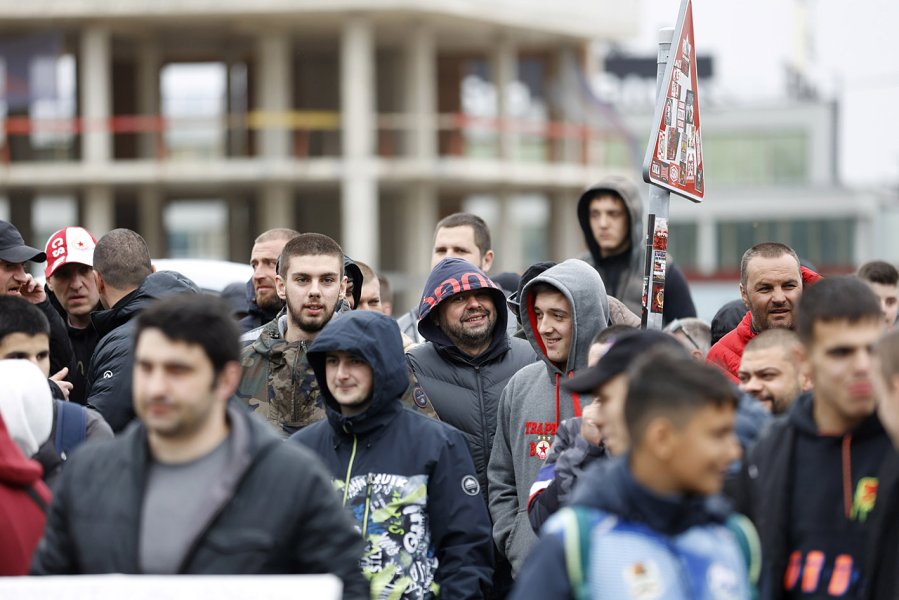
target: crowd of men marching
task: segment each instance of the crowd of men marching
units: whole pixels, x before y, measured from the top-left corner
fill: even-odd
[[[685,277],[670,261],[665,280],[664,332],[639,330],[643,283],[642,202],[634,184],[614,176],[583,192],[576,211],[588,252],[580,258],[532,264],[523,274],[490,274],[494,256],[487,227],[478,216],[459,212],[436,225],[430,273],[417,306],[393,319],[388,282],[326,235],[274,228],[257,237],[249,257],[254,277],[213,298],[180,273],[154,270],[145,241],[134,231],[116,228],[98,239],[77,225],[55,232],[42,250],[29,246],[12,223],[0,221],[0,574],[334,574],[342,580],[344,598],[666,598],[896,598],[899,591],[899,333],[892,331],[899,308],[899,272],[886,261],[867,263],[855,275],[823,277],[787,246],[774,241],[747,248],[741,263],[740,299],[721,308],[710,325],[697,317]],[[43,286],[28,274],[29,263],[46,263]]]

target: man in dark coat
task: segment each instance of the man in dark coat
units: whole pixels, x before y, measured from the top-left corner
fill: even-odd
[[[168,298],[141,313],[136,319],[134,359],[134,406],[141,422],[114,440],[87,445],[72,457],[60,480],[50,510],[47,526],[32,563],[33,574],[270,574],[333,573],[344,581],[344,598],[368,599],[368,587],[358,567],[363,545],[347,514],[342,510],[323,466],[310,452],[281,442],[268,427],[228,400],[240,379],[238,329],[223,301],[193,295]]]

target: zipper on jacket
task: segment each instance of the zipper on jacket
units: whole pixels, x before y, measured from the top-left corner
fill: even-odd
[[[355,434],[353,436],[353,443],[351,455],[350,460],[348,464],[344,485],[343,505],[345,508],[347,501],[351,474],[354,461],[356,453],[357,443],[357,438]]]
[[[487,422],[486,407],[483,395],[483,388],[481,382],[480,366],[474,366],[475,372],[477,388],[477,392],[479,404],[481,421],[481,426],[483,445],[485,456],[489,463],[489,458],[492,447],[492,442],[488,439],[489,435],[489,431]]]
[[[373,474],[368,472],[366,483],[366,494],[362,528],[362,535],[363,539],[367,539],[367,525],[369,516],[371,495],[371,491],[373,483]]]

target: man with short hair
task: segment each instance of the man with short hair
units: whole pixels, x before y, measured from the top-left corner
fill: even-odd
[[[66,328],[61,317],[52,306],[43,288],[25,269],[25,262],[44,262],[47,258],[45,253],[35,248],[26,245],[20,233],[11,223],[0,220],[0,295],[11,295],[20,296],[38,307],[50,323],[50,370],[54,377],[65,378],[74,368],[74,357],[71,343],[66,333]]]
[[[862,597],[867,559],[864,546],[871,531],[870,513],[877,503],[878,471],[891,444],[876,415],[873,382],[873,350],[884,329],[880,303],[870,288],[856,277],[836,277],[822,280],[802,293],[796,317],[796,329],[802,345],[801,354],[815,389],[800,396],[782,419],[775,419],[750,451],[733,494],[737,510],[751,518],[759,531],[763,560],[761,597],[776,600],[784,598]]]
[[[347,281],[344,270],[344,256],[340,245],[330,237],[316,233],[305,233],[295,237],[286,243],[280,257],[276,285],[278,294],[286,303],[286,313],[257,329],[243,335],[241,339],[248,343],[241,355],[242,377],[235,396],[267,421],[281,436],[286,437],[304,427],[325,418],[326,414],[317,381],[306,356],[309,346],[344,303]],[[423,393],[415,406],[427,412],[433,410]]]
[[[91,358],[87,374],[87,404],[97,409],[116,433],[124,429],[135,416],[131,399],[134,318],[155,300],[173,294],[198,292],[196,285],[184,276],[171,271],[154,272],[146,243],[140,235],[128,229],[114,229],[100,238],[94,250],[93,259],[100,300],[105,310],[92,312],[91,319],[100,339]]]
[[[586,364],[589,347],[595,335],[607,326],[609,309],[603,283],[597,271],[581,260],[570,259],[545,271],[531,280],[522,290],[520,312],[528,340],[541,361],[526,366],[512,376],[502,393],[497,411],[497,427],[487,471],[491,515],[494,522],[494,539],[498,548],[509,560],[514,578],[536,539],[528,521],[527,508],[531,486],[550,450],[559,424],[564,420],[581,414],[581,399],[561,387],[561,382]]]
[[[560,511],[545,526],[538,545],[522,569],[512,599],[585,598],[617,600],[624,598],[730,598],[748,600],[753,596],[746,556],[739,539],[753,530],[746,522],[741,528],[727,506],[714,497],[722,490],[726,468],[741,454],[734,431],[737,400],[735,391],[718,370],[693,360],[680,349],[656,349],[637,360],[629,370],[624,419],[630,441],[630,453],[591,467],[588,478],[601,471],[600,485],[581,484],[575,491],[571,506]]]
[[[275,282],[277,261],[286,242],[300,234],[296,231],[288,228],[274,228],[264,232],[257,237],[251,250],[250,264],[253,269],[253,275],[247,286],[248,315],[240,321],[241,329],[245,332],[262,326],[274,319],[284,306],[284,302],[278,295]]]
[[[747,250],[742,257],[740,270],[741,276],[740,290],[743,302],[748,310],[737,327],[714,344],[708,353],[707,361],[720,367],[731,380],[738,384],[737,373],[744,348],[749,341],[762,331],[774,328],[794,329],[795,310],[805,287],[823,279],[820,275],[800,265],[799,257],[791,247],[775,242],[765,242],[754,246]]]
[[[588,251],[580,258],[590,264],[599,272],[606,287],[607,294],[618,299],[633,313],[639,316],[642,312],[644,264],[644,244],[643,205],[639,190],[630,179],[618,176],[610,176],[585,190],[578,201],[577,215]],[[666,270],[663,315],[663,322],[667,324],[677,318],[696,317],[696,311],[686,279],[669,256]]]
[[[801,344],[795,332],[784,329],[771,329],[763,332],[749,341],[743,353],[738,374],[740,390],[750,394],[760,402],[773,414],[781,414],[787,411],[799,394],[811,388],[803,372],[800,363]]]
[[[441,220],[435,228],[434,241],[430,265],[432,269],[442,260],[449,257],[459,258],[469,262],[485,273],[489,272],[494,259],[489,229],[483,219],[471,213],[454,213]],[[425,341],[417,327],[420,316],[418,305],[398,319],[401,332],[416,343]]]
[[[864,264],[857,270],[857,276],[867,283],[877,295],[880,300],[887,328],[891,328],[895,325],[899,308],[899,271],[891,264],[885,261],[875,260]]]
[[[60,481],[32,567],[33,574],[278,574],[333,573],[344,581],[344,598],[368,598],[368,588],[358,569],[362,543],[337,499],[325,470],[314,454],[283,442],[238,406],[228,402],[240,378],[238,330],[225,304],[218,299],[191,295],[166,298],[137,316],[134,338],[134,408],[141,422],[113,441],[89,445],[72,457]]]
[[[87,392],[86,374],[99,337],[91,322],[91,313],[102,309],[97,282],[93,268],[93,252],[97,241],[90,232],[81,227],[66,227],[57,231],[48,239],[45,250],[48,259],[45,271],[46,285],[51,303],[55,304],[64,320],[74,356],[74,367],[68,376],[73,386],[68,399],[84,405]]]
[[[460,433],[448,425],[404,409],[401,398],[408,384],[408,368],[404,362],[401,336],[394,320],[373,311],[356,311],[330,323],[310,346],[308,357],[325,401],[328,419],[298,431],[290,440],[307,446],[325,462],[348,511],[353,514],[367,544],[361,565],[377,598],[429,598],[438,597],[453,598],[483,598],[492,574],[492,538],[486,505],[479,491],[474,466]]]
[[[358,306],[356,308],[359,310],[369,310],[384,313],[383,309],[381,295],[381,287],[379,278],[372,268],[360,261],[356,261],[356,265],[361,271],[363,278]]]
[[[671,334],[680,342],[695,359],[704,362],[711,346],[711,329],[709,324],[700,318],[692,317],[677,319],[670,323],[664,328],[664,332]]]

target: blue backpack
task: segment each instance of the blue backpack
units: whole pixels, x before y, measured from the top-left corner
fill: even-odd
[[[66,460],[68,454],[87,438],[87,411],[83,406],[68,401],[56,400],[56,416],[55,447],[62,461]]]

